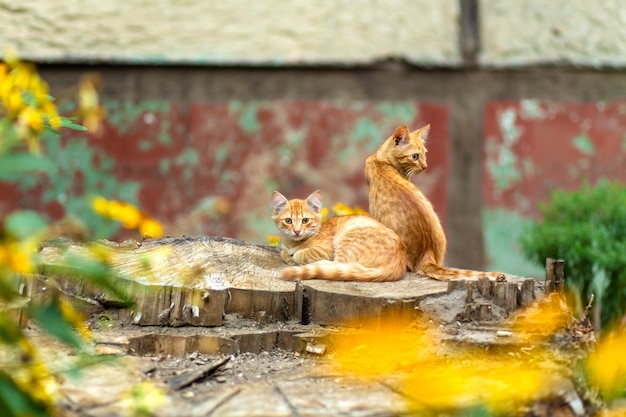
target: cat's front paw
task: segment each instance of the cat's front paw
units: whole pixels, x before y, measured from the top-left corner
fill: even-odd
[[[280,253],[280,256],[283,262],[289,265],[293,265],[295,264],[291,254],[286,250],[284,249],[282,249]]]

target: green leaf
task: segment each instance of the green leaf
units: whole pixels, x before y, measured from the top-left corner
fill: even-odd
[[[63,260],[63,265],[54,267],[46,266],[47,274],[57,274],[84,279],[92,282],[117,298],[122,305],[130,305],[132,301],[127,294],[122,286],[119,282],[120,274],[115,271],[109,264],[94,258],[83,255],[68,253]]]
[[[24,416],[47,417],[48,415],[45,404],[37,401],[30,395],[26,392],[22,391],[8,374],[0,369],[0,410],[3,410],[3,416],[10,417]]]
[[[37,212],[27,210],[12,213],[6,218],[5,225],[5,229],[7,233],[19,240],[23,240],[28,238],[43,230],[47,225],[44,219]]]
[[[35,305],[31,307],[31,317],[47,332],[61,341],[73,347],[80,348],[82,343],[80,338],[72,326],[66,320],[63,316],[58,300],[53,300],[52,302],[42,305]]]
[[[2,313],[0,316],[0,341],[4,344],[13,345],[18,343],[23,337],[20,327],[16,325],[15,320],[10,319],[7,313]]]
[[[67,128],[74,130],[80,131],[84,131],[88,130],[87,128],[81,125],[74,123],[74,120],[65,117],[61,117],[61,126]]]
[[[24,152],[19,153],[11,153],[0,156],[0,180],[9,181],[13,181],[17,180],[22,176],[30,173],[45,172],[47,168],[47,159],[41,156],[36,155]]]

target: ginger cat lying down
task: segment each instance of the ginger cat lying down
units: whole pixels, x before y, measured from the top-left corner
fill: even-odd
[[[406,273],[406,250],[398,235],[371,217],[363,215],[337,216],[323,222],[322,213],[321,191],[315,191],[304,200],[298,199],[289,200],[275,190],[272,196],[273,219],[281,236],[281,257],[284,262],[290,265],[282,270],[281,278],[285,280],[306,279],[319,279],[349,281],[397,281]]]

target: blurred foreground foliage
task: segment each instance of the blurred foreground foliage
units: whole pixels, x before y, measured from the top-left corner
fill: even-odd
[[[585,336],[579,339],[568,338],[579,330],[580,322],[574,319],[562,295],[552,295],[513,315],[508,323],[501,324],[511,329],[510,342],[467,345],[447,340],[444,330],[430,322],[425,323],[412,320],[373,320],[369,322],[352,323],[353,330],[340,332],[331,337],[334,364],[337,370],[363,380],[366,385],[376,382],[389,386],[409,403],[409,412],[421,416],[455,416],[459,417],[577,415],[624,416],[624,408],[614,404],[614,400],[626,395],[626,331],[620,327],[603,335],[594,347],[594,334],[584,331]]]
[[[618,182],[611,182],[602,179],[594,187],[586,183],[577,191],[557,191],[552,194],[549,202],[540,206],[541,221],[532,223],[522,236],[521,242],[525,255],[532,261],[542,266],[546,257],[565,259],[566,264],[566,283],[579,298],[579,305],[583,304],[594,293],[601,312],[595,321],[603,326],[625,317],[626,311],[626,187]]]
[[[92,230],[85,231],[83,219],[75,219],[65,223],[50,224],[42,214],[29,210],[20,210],[2,214],[0,221],[0,408],[3,416],[47,416],[56,414],[55,404],[58,399],[58,376],[73,369],[52,369],[42,356],[35,341],[31,340],[20,325],[24,319],[31,319],[48,334],[72,349],[76,354],[75,364],[80,367],[106,359],[93,357],[84,343],[90,340],[90,333],[82,316],[73,307],[71,303],[54,291],[46,297],[28,300],[24,293],[29,280],[34,280],[41,263],[37,253],[41,244],[60,234],[74,234],[77,228],[83,238],[100,237],[102,233],[98,226],[109,226],[105,233],[110,234],[119,225],[156,237],[162,234],[162,226],[133,205],[97,196],[83,196],[84,206],[89,207],[90,215],[103,220]],[[54,98],[49,95],[48,85],[39,75],[33,65],[21,61],[9,51],[0,65],[0,181],[11,183],[25,190],[50,187],[45,177],[58,174],[73,178],[73,171],[55,171],[54,166],[78,164],[91,164],[91,154],[86,154],[88,161],[75,154],[67,161],[58,161],[58,153],[52,156],[46,155],[46,149],[61,150],[60,135],[61,129],[87,130],[76,118],[65,117],[58,114]],[[110,292],[124,302],[132,302],[112,284],[116,275],[106,255],[95,251],[84,258],[67,260],[68,272],[87,280]],[[103,114],[99,104],[95,85],[88,77],[79,84],[78,113],[81,121],[92,130],[97,130]],[[100,174],[99,184],[105,184],[106,175]],[[71,194],[65,205],[66,210],[73,202]],[[68,196],[57,189],[53,194]]]

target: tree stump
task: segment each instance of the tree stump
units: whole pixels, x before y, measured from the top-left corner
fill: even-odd
[[[40,251],[44,266],[42,273],[50,279],[55,279],[63,291],[98,301],[106,305],[114,305],[120,301],[83,279],[67,276],[67,268],[57,269],[78,256],[93,256],[93,252],[107,259],[117,277],[115,285],[136,302],[131,308],[131,320],[138,325],[197,326],[220,326],[224,324],[224,316],[230,314],[259,322],[281,322],[294,320],[305,324],[340,325],[348,322],[385,317],[414,316],[425,313],[430,314],[435,321],[446,321],[436,306],[449,294],[461,291],[465,293],[460,304],[447,306],[458,314],[467,311],[481,310],[466,317],[497,318],[529,303],[537,297],[535,280],[509,276],[507,282],[494,282],[487,279],[475,280],[436,281],[410,272],[400,281],[383,283],[312,280],[297,282],[282,281],[279,277],[283,264],[276,248],[220,237],[183,237],[121,243],[99,241],[89,244],[70,242],[63,245],[46,246]],[[500,315],[494,315],[491,304],[500,311]]]

